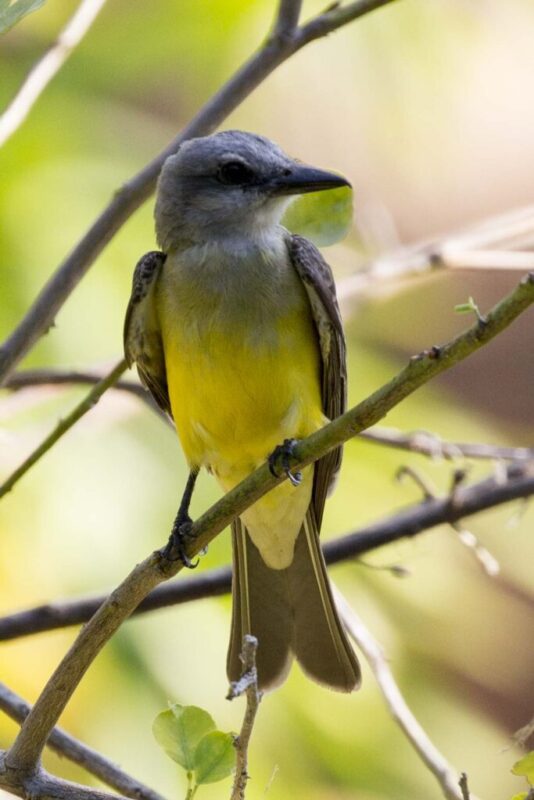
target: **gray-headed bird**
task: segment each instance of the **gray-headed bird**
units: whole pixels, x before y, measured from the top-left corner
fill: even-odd
[[[238,680],[242,667],[239,657],[244,633],[258,638],[257,663],[260,689],[270,689],[284,681],[294,655],[307,675],[322,684],[341,691],[353,691],[360,683],[359,665],[336,612],[318,538],[325,501],[341,463],[341,448],[332,452],[294,476],[284,458],[295,440],[310,434],[344,411],[346,400],[345,340],[331,270],[313,244],[281,226],[282,215],[294,195],[349,185],[341,176],[300,164],[263,136],[237,131],[226,131],[186,142],[165,162],[159,179],[155,215],[157,239],[162,252],[147,253],[137,265],[125,325],[125,352],[129,364],[136,363],[141,380],[163,410],[172,416],[190,468],[190,475],[170,539],[178,544],[189,521],[188,508],[198,470],[205,466],[227,492],[272,455],[271,465],[283,464],[289,478],[250,507],[232,526],[233,558],[233,613],[227,665],[229,680]]]

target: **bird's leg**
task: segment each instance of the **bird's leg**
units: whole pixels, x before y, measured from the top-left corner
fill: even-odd
[[[172,561],[180,559],[186,568],[192,569],[198,566],[199,560],[193,563],[186,554],[185,550],[188,537],[192,527],[192,520],[189,514],[189,508],[198,472],[197,468],[191,470],[188,478],[178,511],[173,524],[169,540],[162,552],[164,557]]]
[[[297,439],[285,439],[283,443],[275,448],[268,458],[269,469],[272,475],[276,477],[280,477],[282,471],[285,474],[293,486],[299,486],[302,481],[302,474],[300,471],[296,472],[292,472],[290,466],[290,461],[294,454],[295,447],[297,444]]]

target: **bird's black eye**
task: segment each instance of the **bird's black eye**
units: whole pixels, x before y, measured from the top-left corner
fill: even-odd
[[[254,178],[254,173],[245,163],[238,161],[230,161],[232,162],[227,162],[220,167],[217,176],[219,181],[226,185],[232,185],[234,186],[250,184]]]

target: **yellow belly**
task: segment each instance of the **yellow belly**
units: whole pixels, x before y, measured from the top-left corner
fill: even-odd
[[[208,467],[223,480],[228,467],[247,475],[286,437],[304,437],[323,424],[319,383],[319,371],[317,346],[307,326],[297,319],[279,322],[280,334],[277,348],[259,343],[252,347],[243,342],[243,332],[230,335],[213,331],[202,337],[192,337],[174,327],[168,330],[164,341],[168,384],[173,414],[184,452],[191,465]]]

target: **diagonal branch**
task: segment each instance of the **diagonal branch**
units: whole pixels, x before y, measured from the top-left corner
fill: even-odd
[[[265,43],[208,102],[174,140],[140,172],[124,184],[48,281],[21,322],[0,348],[0,385],[13,369],[38,340],[52,325],[56,314],[95,260],[115,234],[132,214],[153,193],[157,177],[166,158],[177,150],[181,143],[190,137],[206,135],[215,130],[234,109],[282,63],[311,41],[324,36],[362,15],[393,2],[393,0],[375,0],[371,2],[359,1],[344,7],[338,7],[326,12],[289,35],[270,37]],[[288,21],[289,0],[281,0],[274,28],[275,32]]]
[[[56,41],[33,67],[15,96],[0,118],[0,147],[9,139],[25,120],[41,94],[86,34],[107,0],[83,0],[58,37]]]
[[[456,492],[453,499],[447,495],[418,503],[357,531],[332,540],[322,545],[327,564],[332,565],[359,557],[373,550],[404,538],[412,537],[442,524],[452,524],[466,517],[508,502],[534,495],[534,465],[509,467],[504,479],[490,477]],[[0,618],[0,641],[84,623],[88,621],[106,599],[106,595],[46,604]],[[227,594],[231,587],[231,571],[228,566],[206,572],[199,576],[182,578],[157,587],[140,604],[134,613],[139,614],[174,605]]]
[[[374,675],[390,713],[422,760],[436,778],[446,800],[464,800],[459,785],[460,777],[437,749],[409,708],[398,687],[380,646],[337,588],[333,587],[336,604],[343,622],[349,634],[364,655]],[[473,795],[472,800],[477,800]]]
[[[59,729],[53,729],[47,744],[54,751],[82,767],[103,782],[129,798],[136,800],[164,800],[161,795],[130,776],[99,753],[78,741],[73,737]],[[29,704],[5,685],[0,682],[0,709],[8,716],[17,722],[22,723],[29,713],[31,708]]]
[[[58,423],[54,429],[11,475],[0,485],[0,498],[12,490],[16,484],[31,468],[70,428],[96,404],[109,387],[115,383],[127,367],[125,360],[121,360],[111,371],[111,372],[99,381],[88,394],[73,410],[70,414]]]
[[[77,686],[94,659],[105,644],[151,590],[182,569],[179,562],[167,560],[162,552],[156,551],[136,567],[116,590],[107,599],[83,629],[49,680],[25,721],[5,760],[8,769],[16,769],[26,774],[35,769],[48,737]],[[441,348],[434,347],[411,359],[408,365],[398,375],[368,398],[298,444],[290,467],[302,467],[316,460],[376,422],[403,399],[432,378],[468,356],[503,330],[534,301],[534,275],[529,274],[515,289],[488,313],[483,322],[479,320],[469,329]],[[204,513],[192,526],[190,543],[186,549],[186,555],[191,558],[208,545],[231,521],[284,479],[273,475],[265,463]]]
[[[91,788],[69,781],[54,777],[39,767],[30,772],[25,772],[9,766],[7,762],[7,752],[0,750],[0,785],[10,793],[26,800],[127,800],[123,795],[112,794],[104,791]]]

